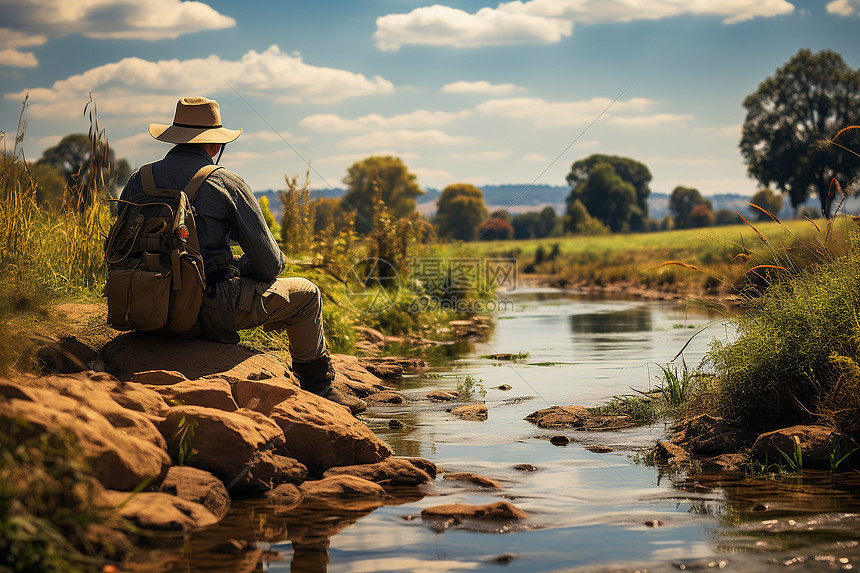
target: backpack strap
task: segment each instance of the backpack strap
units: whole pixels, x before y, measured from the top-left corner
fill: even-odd
[[[153,191],[157,189],[154,182],[153,172],[152,168],[152,164],[146,164],[139,169],[141,180],[142,187],[144,192]]]
[[[193,178],[189,181],[184,190],[184,191],[191,203],[193,201],[199,188],[206,179],[215,171],[223,167],[218,165],[211,164],[200,168]]]

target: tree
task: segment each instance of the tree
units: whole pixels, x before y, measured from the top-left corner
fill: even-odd
[[[438,236],[460,240],[470,240],[476,238],[479,225],[489,216],[484,202],[483,191],[470,184],[459,183],[450,185],[445,188],[437,201],[437,213],[433,220]]]
[[[599,163],[609,164],[620,178],[633,186],[635,193],[635,199],[638,210],[631,211],[630,227],[635,230],[643,229],[648,218],[648,200],[650,193],[649,184],[652,178],[650,171],[645,165],[633,159],[623,157],[598,154],[594,154],[584,159],[574,162],[566,179],[572,190],[588,179],[591,173]],[[572,193],[568,200],[568,206],[578,197],[574,197]],[[592,210],[590,204],[585,204],[593,216],[597,216]]]
[[[492,216],[482,223],[479,230],[479,236],[485,240],[507,240],[513,238],[514,234],[514,227],[502,216]]]
[[[743,222],[738,213],[730,209],[720,209],[714,212],[715,220],[715,225],[721,226],[738,224]]]
[[[710,207],[709,204],[700,203],[693,208],[689,214],[687,219],[689,227],[694,228],[713,226],[715,222],[715,216]]]
[[[516,216],[510,221],[515,231],[514,238],[544,238],[562,232],[557,228],[559,225],[559,218],[553,207],[548,206],[539,212],[528,212]]]
[[[621,177],[610,162],[595,162],[584,178],[574,176],[578,171],[577,162],[568,178],[570,182],[578,181],[568,197],[568,216],[575,201],[580,200],[589,214],[609,227],[613,232],[626,231],[640,227],[643,213],[638,205],[635,186]]]
[[[783,206],[783,200],[782,196],[775,193],[771,190],[766,188],[760,190],[753,195],[749,202],[767,211],[772,215],[777,216]],[[757,220],[762,221],[771,220],[767,213],[750,206],[750,211],[756,216]]]
[[[771,76],[765,79],[742,103],[747,112],[739,148],[747,165],[748,173],[764,187],[774,186],[780,191],[788,194],[795,209],[813,192],[819,192],[823,212],[829,211],[828,188],[833,177],[845,185],[860,173],[860,160],[848,152],[822,144],[832,138],[843,128],[857,122],[857,115],[860,108],[860,70],[851,69],[839,54],[829,50],[813,53],[807,49],[802,49]]]
[[[106,143],[99,141],[96,147],[94,158],[93,145],[88,135],[79,133],[66,135],[57,145],[46,149],[37,163],[51,166],[61,173],[68,189],[82,190],[87,186],[94,175],[91,171],[93,165],[100,165],[101,174],[96,168],[96,182],[100,176],[109,190],[125,183],[131,174],[131,168],[125,159],[117,159],[113,148],[107,146],[107,153],[105,157]],[[83,208],[87,203],[86,197],[81,196],[73,198],[76,208]]]
[[[361,233],[370,233],[376,193],[378,189],[390,215],[396,219],[411,215],[416,209],[416,198],[424,193],[417,184],[415,175],[410,172],[400,158],[391,156],[372,156],[350,166],[344,182],[349,188],[344,198],[345,207],[356,212],[356,230]]]
[[[691,219],[691,214],[696,207],[703,204],[709,212],[713,210],[710,200],[704,198],[697,189],[678,186],[673,191],[670,197],[669,204],[669,210],[671,211],[676,227],[680,229],[693,227],[702,225],[695,225]]]

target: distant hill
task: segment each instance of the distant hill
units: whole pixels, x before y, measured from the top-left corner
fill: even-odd
[[[489,210],[507,208],[514,214],[539,210],[548,205],[554,207],[559,214],[564,211],[566,198],[570,191],[569,186],[535,185],[530,187],[526,184],[505,184],[481,186]],[[750,215],[749,196],[736,194],[717,194],[706,197],[711,201],[714,210],[727,209],[739,212],[745,216]],[[649,198],[649,218],[659,220],[669,214],[669,193],[652,192]],[[436,201],[441,194],[440,190],[429,188],[418,200],[418,211],[424,216],[432,216],[436,210]],[[254,193],[258,198],[262,196],[268,197],[272,213],[279,219],[281,208],[278,190],[268,190]],[[335,188],[311,190],[311,198],[344,197],[347,189]],[[860,198],[850,197],[843,207],[843,212],[854,213],[860,212]],[[781,219],[788,219],[794,217],[794,212],[787,197],[784,197],[784,207],[777,216]],[[810,198],[803,204],[817,210],[820,206],[819,198]]]

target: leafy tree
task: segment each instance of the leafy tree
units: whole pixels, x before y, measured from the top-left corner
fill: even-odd
[[[712,209],[711,201],[703,197],[697,189],[678,186],[673,191],[670,197],[669,204],[669,210],[671,211],[676,227],[680,229],[686,228],[690,228],[703,225],[696,225],[691,219],[691,215],[694,209],[701,205],[705,206],[710,213]],[[697,216],[701,218],[701,211]]]
[[[483,192],[474,185],[460,183],[450,185],[445,188],[437,201],[437,213],[433,220],[437,233],[441,237],[463,240],[470,240],[476,237],[479,225],[489,216],[484,201]]]
[[[361,233],[370,233],[377,189],[391,217],[398,218],[409,216],[416,210],[416,198],[424,193],[417,184],[415,175],[410,172],[400,158],[391,156],[371,156],[350,166],[344,182],[349,188],[344,198],[346,207],[356,212],[356,230]]]
[[[63,176],[56,168],[46,163],[35,162],[29,166],[29,171],[32,178],[36,185],[36,200],[40,203],[47,205],[58,205],[63,201],[65,182]]]
[[[641,226],[643,213],[638,204],[635,186],[621,177],[610,162],[600,162],[593,164],[584,179],[578,177],[577,162],[567,180],[572,183],[578,181],[568,198],[568,216],[577,200],[583,204],[589,214],[606,225],[614,232],[627,231]],[[570,217],[568,223],[573,223]]]
[[[588,179],[597,165],[602,164],[609,164],[620,178],[633,186],[635,193],[635,200],[638,210],[629,210],[630,226],[633,230],[640,230],[644,228],[648,217],[648,200],[650,193],[649,186],[652,176],[647,166],[633,159],[629,158],[599,154],[594,154],[586,158],[574,162],[566,179],[572,190],[571,194],[568,199],[568,207],[576,199],[581,197],[575,194],[577,187]],[[605,222],[596,212],[589,203],[585,202],[586,207],[592,215],[597,217]]]
[[[740,149],[747,165],[749,175],[765,187],[772,186],[789,195],[793,208],[800,206],[811,192],[819,192],[823,211],[829,211],[828,188],[833,177],[845,185],[860,173],[860,160],[849,153],[821,144],[834,136],[843,128],[857,122],[860,105],[860,70],[853,70],[838,53],[829,50],[813,53],[807,49],[801,49],[772,76],[765,79],[742,103],[747,112],[743,127]]]
[[[126,159],[116,159],[114,150],[102,141],[97,142],[94,156],[92,143],[88,135],[77,133],[67,135],[56,145],[46,149],[37,163],[51,166],[61,173],[68,188],[82,190],[86,187],[95,175],[97,183],[103,181],[109,190],[125,183],[131,174],[131,169]],[[72,198],[75,207],[79,209],[86,205],[87,199],[82,195]],[[99,165],[101,174],[98,167],[95,174],[91,173],[93,165]]]
[[[709,205],[709,204],[700,203],[693,208],[689,214],[688,219],[689,226],[693,228],[713,226],[715,222],[715,217]]]
[[[756,205],[761,208],[776,216],[783,207],[783,200],[782,196],[775,193],[771,190],[766,188],[760,190],[754,194],[750,200],[751,204]],[[767,214],[756,208],[750,206],[750,211],[756,216],[757,220],[762,221],[771,220]]]
[[[728,209],[720,209],[714,212],[715,220],[715,225],[724,226],[742,223],[742,220],[734,210]]]
[[[270,203],[267,196],[261,196],[258,200],[259,205],[265,221],[273,236],[278,238],[281,234],[281,227],[275,219],[270,209]]]
[[[485,240],[507,240],[513,238],[514,234],[514,227],[502,216],[492,216],[482,223],[479,230],[479,236]]]
[[[560,234],[559,222],[559,218],[553,207],[548,206],[539,212],[528,212],[516,216],[510,221],[515,231],[514,238],[542,238]]]

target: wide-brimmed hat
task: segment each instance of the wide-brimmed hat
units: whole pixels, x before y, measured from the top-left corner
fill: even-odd
[[[239,137],[243,129],[233,130],[222,127],[220,107],[216,101],[201,97],[183,97],[178,101],[172,125],[152,123],[148,129],[151,136],[157,140],[172,143],[208,143],[225,144],[233,141]]]

